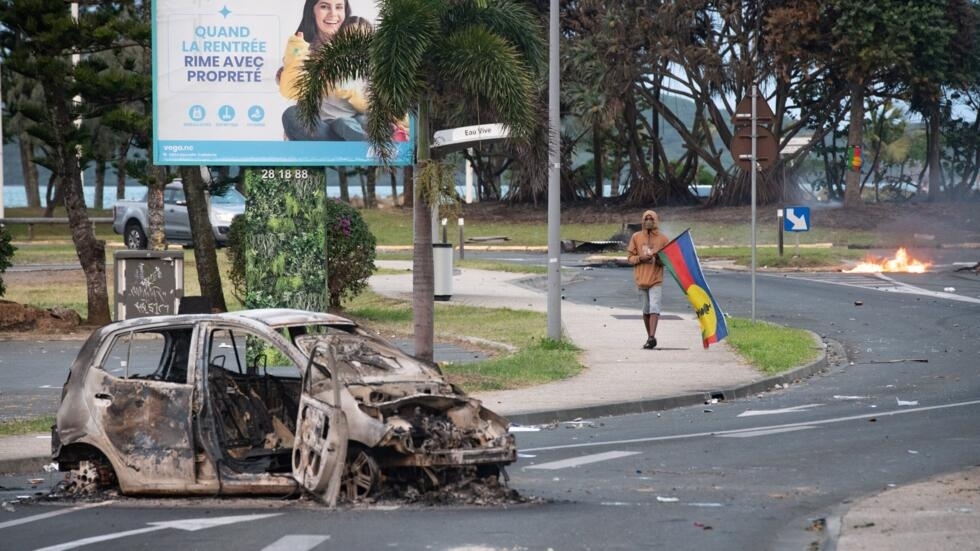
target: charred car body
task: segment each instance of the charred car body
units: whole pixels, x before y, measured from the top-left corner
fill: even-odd
[[[122,494],[226,495],[294,493],[301,487],[334,504],[340,495],[353,500],[373,493],[384,478],[414,477],[438,485],[445,472],[467,468],[491,476],[516,459],[516,446],[504,420],[446,381],[437,367],[410,356],[344,318],[328,314],[285,309],[264,309],[215,314],[146,317],[114,323],[94,331],[80,350],[64,386],[52,438],[53,457],[62,471],[69,471],[78,492],[117,483]]]

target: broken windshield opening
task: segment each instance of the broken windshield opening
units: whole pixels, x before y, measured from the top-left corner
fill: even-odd
[[[337,376],[345,382],[386,375],[394,371],[404,371],[404,354],[394,348],[381,345],[376,342],[365,340],[362,336],[343,333],[323,336],[305,335],[297,337],[295,343],[308,358],[317,346],[322,350],[327,349],[341,368]],[[327,360],[318,353],[313,362],[324,375],[328,376],[322,362]]]

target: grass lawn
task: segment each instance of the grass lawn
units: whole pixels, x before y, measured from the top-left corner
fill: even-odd
[[[469,392],[524,387],[575,376],[582,368],[578,360],[579,349],[567,342],[554,342],[547,338],[545,313],[499,308],[480,308],[436,303],[437,340],[454,341],[461,335],[506,344],[514,351],[487,350],[491,358],[480,362],[442,366],[449,379]],[[777,373],[812,360],[818,353],[808,332],[736,319],[730,321],[729,344],[745,359],[764,373]],[[4,299],[45,308],[57,306],[73,308],[84,316],[86,312],[85,280],[79,270],[46,271],[40,278],[37,272],[9,272],[2,275],[8,288]],[[344,314],[386,335],[410,336],[412,329],[411,304],[366,292],[346,305]],[[26,228],[12,228],[17,249],[13,259],[14,265],[78,263],[66,227],[38,226],[31,241],[26,240]],[[742,229],[708,223],[686,223],[682,220],[672,220],[672,227],[692,227],[699,243],[710,243],[714,246],[698,246],[701,258],[730,259],[739,264],[748,265],[751,251],[738,236]],[[844,258],[857,257],[861,254],[840,247],[800,248],[798,256],[789,245],[781,257],[770,243],[757,249],[757,266],[799,268],[836,265]],[[466,222],[467,235],[507,235],[510,245],[547,246],[547,225],[538,223]],[[411,245],[411,212],[406,210],[362,212],[382,245]],[[562,239],[588,240],[611,236],[621,228],[616,224],[562,224]],[[456,266],[465,268],[544,273],[545,267],[532,267],[475,259],[459,261]],[[194,250],[184,249],[186,295],[199,295]],[[107,240],[107,280],[112,294],[113,271],[112,252],[120,248],[121,238],[98,226],[99,237]],[[45,419],[31,423],[0,424],[0,434],[46,431],[52,420]],[[243,307],[233,294],[226,276],[224,288],[227,303],[232,310]],[[223,250],[217,251],[221,272],[226,273],[230,265]],[[379,258],[411,258],[410,253],[384,253]],[[30,215],[8,211],[10,217]]]

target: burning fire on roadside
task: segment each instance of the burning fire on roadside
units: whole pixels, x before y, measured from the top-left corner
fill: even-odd
[[[932,264],[928,262],[923,262],[910,257],[904,247],[898,249],[893,258],[880,260],[866,259],[853,268],[846,270],[842,270],[846,273],[870,273],[893,272],[918,273],[924,273]]]

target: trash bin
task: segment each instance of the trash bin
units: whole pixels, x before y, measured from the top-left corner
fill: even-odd
[[[145,316],[171,314],[177,313],[180,300],[183,296],[184,288],[184,266],[183,253],[179,251],[151,251],[126,250],[115,252],[114,257],[116,308],[116,321]]]
[[[453,245],[450,243],[433,243],[434,283],[434,300],[442,301],[446,301],[450,300],[452,293],[453,261]]]

